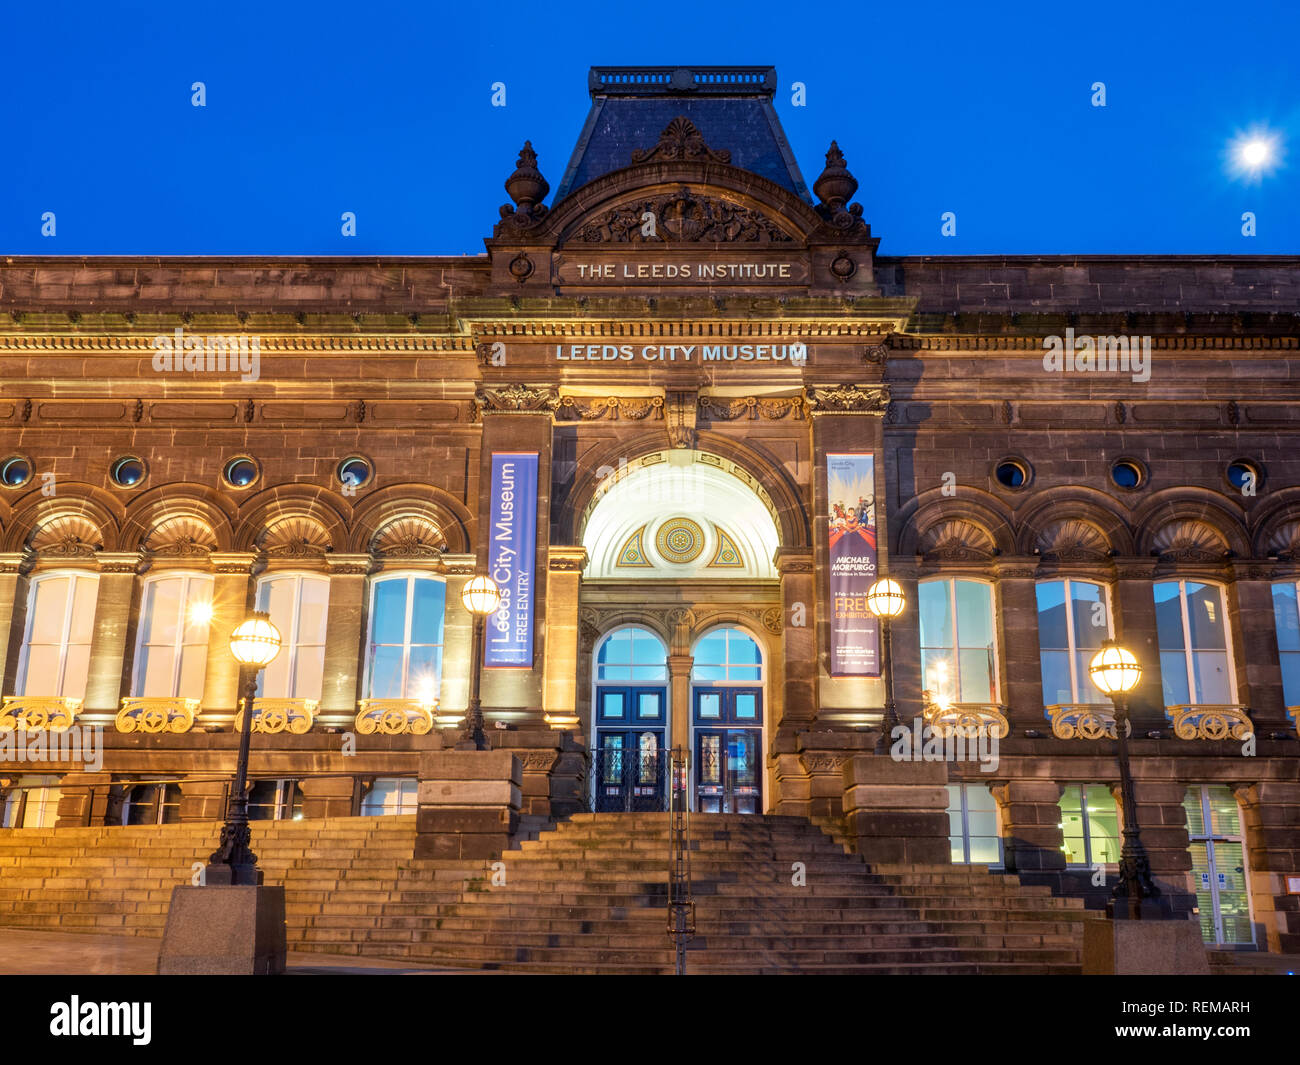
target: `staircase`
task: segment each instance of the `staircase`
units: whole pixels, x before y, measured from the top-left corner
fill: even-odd
[[[506,853],[496,871],[489,862],[414,861],[412,817],[351,818],[255,824],[253,845],[268,882],[285,885],[289,945],[298,950],[521,971],[581,973],[660,973],[672,971],[672,950],[666,931],[668,823],[667,814],[583,814]],[[1075,901],[972,867],[870,869],[807,819],[777,816],[693,815],[692,871],[698,932],[687,958],[692,973],[1078,973],[1083,921],[1096,918]],[[0,831],[0,924],[26,928],[161,936],[170,894],[216,846],[219,825]]]

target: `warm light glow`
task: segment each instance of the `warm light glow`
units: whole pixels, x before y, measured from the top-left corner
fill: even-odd
[[[477,576],[468,581],[462,590],[462,599],[465,606],[472,614],[488,616],[496,610],[500,602],[501,596],[497,584],[488,576]]]
[[[427,707],[431,707],[437,704],[435,683],[433,678],[427,674],[416,678],[416,697],[420,704]]]
[[[1264,129],[1258,128],[1238,135],[1229,143],[1227,150],[1227,167],[1232,176],[1246,180],[1257,180],[1273,172],[1281,163],[1284,152],[1279,134]]]
[[[277,657],[281,644],[281,633],[271,622],[267,613],[258,611],[252,614],[234,630],[230,638],[230,647],[233,657],[243,665],[257,669],[263,668]]]
[[[199,601],[191,604],[189,611],[190,624],[195,627],[205,627],[211,622],[214,612],[212,603],[208,601]]]
[[[866,595],[867,608],[879,619],[892,619],[898,617],[905,610],[906,600],[902,588],[893,579],[883,578],[872,585]]]
[[[1133,654],[1113,640],[1106,640],[1089,664],[1089,674],[1095,686],[1108,696],[1124,694],[1133,690],[1141,680],[1142,670]]]

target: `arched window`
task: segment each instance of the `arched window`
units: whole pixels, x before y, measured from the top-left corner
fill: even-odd
[[[963,579],[941,578],[922,582],[918,586],[920,635],[922,662],[922,687],[939,703],[976,704],[999,702],[992,586],[983,582]]]
[[[212,614],[212,577],[200,574],[172,574],[148,579],[143,587],[133,693],[137,697],[169,697],[202,698],[205,678],[209,625]]]
[[[757,642],[745,632],[736,628],[718,628],[707,633],[698,640],[693,651],[694,662],[692,678],[694,682],[733,683],[755,684],[762,681],[762,656]]]
[[[280,630],[283,642],[281,652],[259,676],[258,695],[274,698],[294,698],[319,700],[321,694],[329,591],[329,580],[323,576],[280,574],[264,577],[257,585],[257,609],[269,612],[273,623]]]
[[[57,696],[80,699],[85,693],[98,584],[97,575],[78,573],[52,573],[39,576],[32,581],[29,593],[26,626],[15,694],[33,696]]]
[[[1107,698],[1090,681],[1088,666],[1105,639],[1110,636],[1111,627],[1105,586],[1094,582],[1069,579],[1041,582],[1036,587],[1041,675],[1045,707],[1072,704],[1108,703]]]
[[[649,683],[666,681],[668,677],[666,647],[657,635],[643,628],[629,626],[612,631],[606,635],[598,647],[596,658],[596,679],[598,683]]]
[[[367,698],[408,698],[431,702],[440,697],[444,636],[445,584],[440,577],[401,574],[376,578],[371,585],[366,693]]]

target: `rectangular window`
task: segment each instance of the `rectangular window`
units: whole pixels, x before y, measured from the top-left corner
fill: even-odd
[[[1289,581],[1273,584],[1272,589],[1275,626],[1284,690],[1284,701],[1288,707],[1300,706],[1300,605],[1298,601],[1296,582]]]
[[[997,867],[1003,864],[1002,850],[996,802],[988,786],[971,784],[948,784],[947,788],[949,799],[947,811],[950,829],[951,861],[956,864],[981,864]]]
[[[142,597],[133,693],[138,697],[169,697],[202,698],[205,678],[209,624],[212,610],[212,577],[204,575],[179,574],[146,580]]]
[[[937,579],[919,584],[919,609],[922,664],[922,685],[937,703],[998,704],[997,667],[991,585],[977,581],[957,579]]]
[[[16,688],[16,694],[32,696],[58,696],[80,700],[85,694],[98,584],[97,575],[80,573],[39,575],[32,582],[28,600],[27,620]]]
[[[444,625],[445,585],[440,578],[409,575],[377,578],[372,583],[366,695],[370,698],[405,698],[435,704],[440,696]]]
[[[1238,803],[1227,786],[1193,785],[1188,787],[1184,803],[1190,841],[1189,846],[1201,928],[1205,943],[1217,945],[1250,945],[1255,941],[1250,912],[1248,881]]]
[[[1063,847],[1068,865],[1091,867],[1097,864],[1118,863],[1120,847],[1117,804],[1109,789],[1103,785],[1081,785],[1071,784],[1066,786],[1059,802],[1062,817]]]
[[[1234,705],[1236,701],[1235,681],[1230,660],[1224,591],[1218,586],[1189,581],[1164,581],[1153,584],[1156,609],[1163,695],[1166,706],[1193,705]]]
[[[294,698],[319,700],[321,695],[328,605],[329,583],[328,578],[303,575],[276,575],[264,578],[258,583],[257,597],[258,609],[269,612],[273,623],[280,630],[283,642],[280,653],[259,676],[258,695],[273,698]]]
[[[159,781],[138,783],[130,786],[122,810],[122,825],[150,825],[179,823],[182,794],[179,783]]]
[[[1066,579],[1039,583],[1036,587],[1041,674],[1045,706],[1073,704],[1107,703],[1106,699],[1089,679],[1088,666],[1104,640],[1110,636],[1111,626],[1105,586],[1092,582]]]
[[[16,786],[6,795],[3,811],[2,828],[51,828],[56,826],[61,793],[58,776],[27,775],[19,777]]]
[[[288,779],[253,780],[249,794],[248,815],[250,820],[300,820],[302,816],[302,793],[297,781]]]
[[[363,798],[361,806],[361,816],[399,815],[416,813],[418,805],[418,781],[413,778],[378,778],[373,783]]]

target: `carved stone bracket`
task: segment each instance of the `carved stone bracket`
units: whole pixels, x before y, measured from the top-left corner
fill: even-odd
[[[1247,708],[1241,705],[1189,704],[1167,707],[1166,712],[1174,727],[1175,736],[1185,740],[1243,740],[1253,734],[1254,728]]]
[[[890,401],[889,386],[885,384],[877,385],[866,385],[848,384],[812,388],[808,389],[809,412],[814,415],[882,415]]]
[[[477,422],[487,413],[500,414],[551,414],[559,407],[560,399],[554,387],[546,386],[530,386],[518,384],[510,384],[497,387],[484,388],[476,394],[471,411],[471,420]]]

